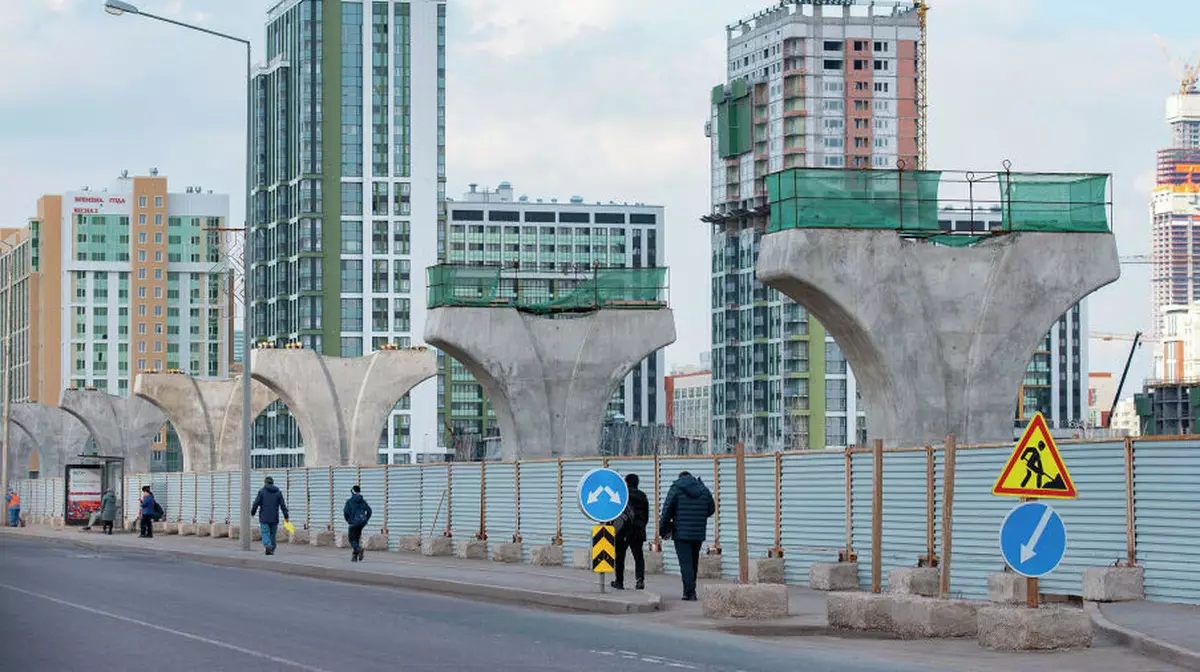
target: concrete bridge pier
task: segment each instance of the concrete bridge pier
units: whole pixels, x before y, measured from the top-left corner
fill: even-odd
[[[242,381],[240,377],[226,380],[200,380],[188,375],[162,373],[144,373],[137,376],[133,390],[135,395],[152,403],[166,414],[179,436],[183,455],[183,470],[200,472],[239,470],[243,439],[241,422],[242,414]],[[256,417],[279,397],[261,382],[252,381],[251,412]]]
[[[136,397],[121,397],[96,390],[68,390],[63,391],[59,407],[79,419],[95,441],[101,455],[125,457],[125,474],[148,473],[152,441],[167,420],[166,415],[149,401]]]
[[[62,410],[37,403],[13,403],[10,407],[10,422],[32,439],[32,447],[37,449],[39,460],[39,477],[62,477],[65,466],[83,452],[89,437],[88,430],[77,418]],[[30,451],[18,456],[19,464],[28,469]],[[20,448],[24,442],[15,442],[14,448]],[[14,463],[10,462],[10,478],[13,471]],[[10,438],[15,437],[15,433],[10,432]]]
[[[606,408],[615,388],[636,364],[677,338],[671,309],[636,310],[608,309],[582,315],[560,314],[550,318],[527,314],[512,308],[443,307],[429,310],[424,339],[459,360],[483,386],[500,425],[505,460],[596,455]]]
[[[252,353],[252,377],[282,397],[299,426],[305,442],[305,466],[355,465],[374,465],[378,463],[379,439],[387,418],[404,395],[421,382],[435,376],[437,371],[436,353],[427,349],[381,350],[360,358],[325,357],[311,350],[295,349],[255,349]]]
[[[946,247],[912,239],[885,230],[796,228],[764,235],[756,267],[759,280],[797,301],[826,326],[844,352],[856,376],[866,404],[868,432],[891,446],[920,446],[953,432],[961,443],[1008,442],[1012,439],[1017,393],[1035,347],[1066,310],[1091,293],[1121,276],[1115,239],[1110,233],[1017,233],[986,239],[968,247]]]

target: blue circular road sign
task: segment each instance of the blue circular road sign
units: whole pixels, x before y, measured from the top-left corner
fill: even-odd
[[[578,487],[578,501],[580,510],[589,518],[596,522],[603,523],[613,520],[620,516],[628,501],[628,487],[620,474],[610,469],[603,468],[590,470],[580,479]]]
[[[1006,562],[1017,574],[1032,578],[1041,577],[1054,571],[1063,559],[1067,543],[1067,533],[1061,517],[1046,503],[1035,501],[1021,504],[1013,508],[1006,516],[1000,530],[999,541],[1001,551]]]

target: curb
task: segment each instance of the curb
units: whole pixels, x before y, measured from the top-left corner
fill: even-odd
[[[560,608],[576,611],[604,614],[652,613],[661,610],[662,600],[660,596],[647,592],[648,601],[641,603],[625,602],[584,595],[546,592],[450,580],[397,575],[358,570],[321,567],[255,557],[233,557],[215,556],[204,553],[172,549],[130,547],[17,532],[6,532],[13,536],[76,546],[98,551],[115,550],[119,551],[171,557],[209,565],[271,572],[306,578],[352,584],[406,589],[466,598],[489,600],[521,605]]]
[[[1185,648],[1115,624],[1105,617],[1096,602],[1085,602],[1084,609],[1091,619],[1095,629],[1121,645],[1146,656],[1190,670],[1200,671],[1200,653]]]

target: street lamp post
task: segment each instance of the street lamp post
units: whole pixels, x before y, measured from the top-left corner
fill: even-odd
[[[117,16],[129,14],[159,21],[207,34],[244,45],[246,53],[246,107],[245,208],[245,243],[243,247],[243,276],[244,280],[243,299],[244,308],[243,321],[243,364],[242,381],[243,405],[242,409],[243,439],[243,449],[241,457],[241,475],[240,540],[242,549],[248,551],[251,543],[250,524],[250,460],[251,426],[254,419],[251,415],[251,325],[252,285],[250,277],[251,245],[251,228],[250,224],[252,208],[251,188],[252,178],[252,136],[253,102],[251,51],[251,41],[142,11],[135,6],[120,0],[106,0],[104,8],[107,13]]]
[[[8,522],[9,459],[10,439],[9,427],[11,403],[12,335],[14,328],[13,316],[14,266],[16,260],[15,247],[4,241],[0,241],[8,253],[8,257],[4,312],[7,316],[3,350],[4,369],[3,374],[3,402],[2,415],[3,429],[0,430],[2,445],[0,449],[0,490],[5,502],[4,513],[4,525]]]

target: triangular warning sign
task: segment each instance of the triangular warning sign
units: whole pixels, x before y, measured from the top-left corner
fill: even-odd
[[[992,493],[999,496],[1014,496],[1036,498],[1072,499],[1078,498],[1077,491],[1042,415],[1038,412],[1030,422],[994,486]]]

